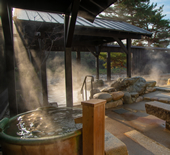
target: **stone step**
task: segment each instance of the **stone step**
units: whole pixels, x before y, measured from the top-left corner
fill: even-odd
[[[105,155],[128,155],[128,153],[126,145],[120,140],[116,137],[106,130],[105,131]]]
[[[157,97],[145,97],[142,99],[150,101],[157,101],[165,103],[170,103],[170,98],[166,98],[160,97],[161,98]]]
[[[170,87],[156,87],[155,86],[156,90],[161,91],[170,92]]]
[[[159,143],[148,137],[136,130],[131,130],[133,131],[126,132],[125,135],[140,145],[145,148],[149,151],[155,155],[169,155],[170,153],[170,149],[164,146]]]

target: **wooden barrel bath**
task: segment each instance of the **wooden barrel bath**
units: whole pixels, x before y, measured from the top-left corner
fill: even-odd
[[[12,122],[21,116],[21,117],[31,113],[39,111],[41,112],[44,108],[39,108],[40,109],[38,109],[17,115],[9,119],[8,118],[4,118],[4,119],[0,121],[0,142],[2,149],[3,155],[78,155],[82,154],[82,129],[80,129],[60,135],[53,135],[46,137],[27,138],[23,138],[14,136],[12,136],[6,133],[6,131],[9,127]],[[46,109],[48,109],[49,108],[45,108]]]

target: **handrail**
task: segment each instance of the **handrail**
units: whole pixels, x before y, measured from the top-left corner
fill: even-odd
[[[82,85],[81,92],[83,99],[84,101],[84,97],[83,88],[85,85],[85,95],[87,101],[87,88],[86,81],[87,77],[91,77],[91,96],[90,96],[92,99],[93,95],[93,85],[94,77],[90,75],[86,75],[88,76],[85,76],[84,81]]]

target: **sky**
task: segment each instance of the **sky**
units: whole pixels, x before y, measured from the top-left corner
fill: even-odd
[[[157,3],[157,5],[158,7],[164,5],[163,12],[163,14],[167,15],[163,18],[166,19],[170,19],[170,0],[150,0],[150,4],[153,3]]]

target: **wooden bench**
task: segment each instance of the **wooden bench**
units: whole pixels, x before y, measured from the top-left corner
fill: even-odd
[[[168,104],[156,101],[151,101],[153,102],[146,102],[145,105],[146,112],[151,115],[153,115],[161,119],[166,121],[166,127],[169,131],[170,129],[170,104]]]

